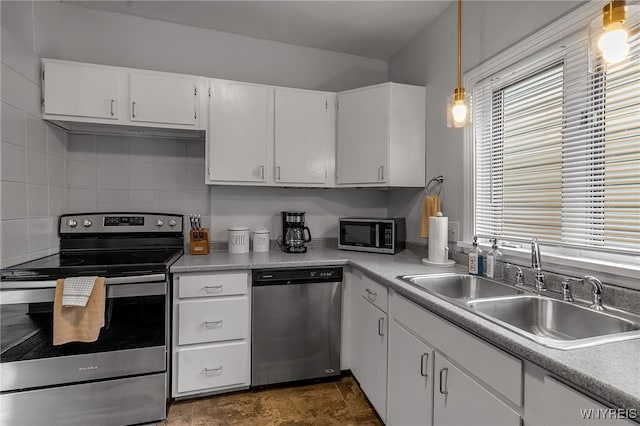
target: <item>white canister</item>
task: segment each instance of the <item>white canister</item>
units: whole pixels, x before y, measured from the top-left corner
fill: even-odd
[[[268,252],[270,248],[270,231],[263,227],[259,227],[254,230],[253,235],[253,252]]]
[[[239,226],[234,226],[228,229],[229,233],[228,250],[229,253],[249,253],[249,245],[250,231],[248,227],[237,225]]]

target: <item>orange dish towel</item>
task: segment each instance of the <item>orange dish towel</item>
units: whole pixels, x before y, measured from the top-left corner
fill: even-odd
[[[99,276],[95,281],[91,294],[85,307],[75,306],[63,306],[62,301],[64,285],[64,279],[58,279],[56,286],[53,313],[53,345],[61,345],[70,342],[92,342],[97,340],[100,330],[105,324],[104,320],[106,297],[105,279]]]
[[[425,198],[423,208],[421,224],[421,238],[428,238],[429,234],[429,217],[437,215],[437,212],[441,211],[440,200],[438,196],[430,195]]]

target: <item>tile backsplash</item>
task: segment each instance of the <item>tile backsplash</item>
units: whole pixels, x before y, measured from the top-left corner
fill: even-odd
[[[1,230],[2,240],[1,263],[3,267],[58,252],[57,218],[66,208],[66,167],[65,160],[67,141],[67,133],[40,119],[40,100],[39,59],[32,49],[2,27],[2,53],[1,136]]]
[[[204,142],[199,141],[117,136],[86,135],[70,134],[67,156],[68,198],[67,211],[72,212],[120,211],[161,212],[186,214],[195,212],[207,217],[210,213],[209,189],[205,182],[204,152],[205,148]]]

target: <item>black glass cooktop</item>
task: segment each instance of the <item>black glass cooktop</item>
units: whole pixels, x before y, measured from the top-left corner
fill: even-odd
[[[37,259],[1,270],[1,279],[22,280],[45,279],[55,279],[68,277],[93,275],[110,277],[140,275],[156,273],[166,273],[169,267],[182,255],[182,250],[173,249],[135,251],[119,250],[120,251],[70,252],[57,254]]]

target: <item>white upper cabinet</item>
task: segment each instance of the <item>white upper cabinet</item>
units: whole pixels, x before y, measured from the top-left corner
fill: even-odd
[[[89,119],[100,119],[115,121],[119,119],[120,95],[120,87],[123,82],[123,72],[114,69],[98,67],[90,64],[85,64],[58,62],[43,62],[43,82],[42,86],[44,99],[43,114],[58,115]]]
[[[329,130],[327,126],[329,106],[329,94],[311,91],[276,88],[275,93],[275,182],[283,184],[326,184],[328,173]],[[333,102],[330,110],[334,111]]]
[[[338,97],[338,133],[337,156],[337,184],[360,184],[377,183],[384,184],[388,178],[385,173],[388,169],[389,146],[388,141],[389,128],[388,115],[390,93],[388,85],[384,85],[340,93]]]
[[[425,88],[394,83],[382,84],[338,93],[337,145],[336,162],[336,183],[340,186],[388,186],[421,187],[425,185]]]
[[[208,152],[208,183],[265,183],[267,175],[267,152],[270,139],[269,124],[270,110],[269,106],[273,90],[267,86],[223,81],[213,81],[211,87],[209,115],[209,126],[207,134]]]
[[[130,90],[129,120],[137,122],[173,124],[187,126],[197,127],[199,112],[198,87],[199,83],[197,77],[177,75],[169,75],[157,73],[150,73],[132,72],[129,74]]]
[[[173,129],[200,129],[200,77],[90,64],[47,59],[43,59],[43,119],[71,123],[113,124],[131,126],[140,126]],[[70,124],[66,127],[74,127]]]

